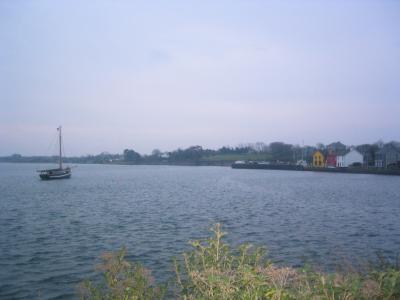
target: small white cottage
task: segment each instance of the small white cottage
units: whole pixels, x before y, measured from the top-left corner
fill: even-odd
[[[349,152],[344,155],[340,156],[337,156],[337,167],[347,167],[351,166],[356,163],[360,163],[362,166],[363,162],[363,155],[354,148],[352,148]]]

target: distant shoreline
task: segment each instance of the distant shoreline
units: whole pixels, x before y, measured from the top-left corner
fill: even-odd
[[[364,168],[360,167],[342,168],[330,168],[322,167],[324,168],[309,167],[305,167],[294,165],[279,165],[269,164],[247,163],[243,163],[241,164],[232,164],[232,168],[237,169],[259,169],[275,170],[298,171],[319,172],[336,173],[359,174],[387,175],[391,175],[400,176],[400,170],[398,169]]]

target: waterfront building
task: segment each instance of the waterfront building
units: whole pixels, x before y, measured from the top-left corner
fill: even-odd
[[[341,167],[345,167],[344,155],[338,155],[336,160],[337,164],[336,166],[340,168]]]
[[[393,143],[389,143],[385,145],[379,150],[378,150],[375,156],[375,167],[384,168],[390,167],[393,166],[399,166],[400,164],[400,149]]]
[[[323,153],[319,150],[317,150],[313,155],[313,167],[325,167],[325,157]]]
[[[326,166],[329,167],[342,167],[344,164],[344,156],[348,151],[348,150],[347,146],[338,141],[327,145],[328,154],[326,160]],[[339,159],[340,161],[337,160]]]
[[[326,161],[326,167],[336,167],[337,165],[337,155],[332,151],[330,151],[327,156]]]
[[[364,159],[362,154],[354,148],[353,147],[350,151],[343,155],[338,155],[337,158],[337,167],[346,167],[353,166],[356,164],[360,164],[358,165],[362,166]]]

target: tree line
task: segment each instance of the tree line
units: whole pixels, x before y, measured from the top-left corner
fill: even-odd
[[[183,149],[179,148],[172,151],[162,151],[158,149],[154,149],[150,154],[141,154],[131,148],[127,148],[120,154],[113,154],[105,152],[95,155],[90,155],[75,157],[67,157],[63,159],[65,163],[95,163],[104,164],[108,163],[149,164],[214,164],[229,163],[236,160],[265,160],[273,162],[283,162],[294,163],[300,160],[311,162],[313,153],[317,150],[327,152],[333,149],[336,151],[348,149],[353,146],[345,145],[339,142],[332,143],[327,145],[320,143],[314,146],[303,146],[281,142],[273,142],[269,144],[261,142],[256,143],[242,144],[234,147],[230,146],[224,146],[218,149],[208,149],[198,145],[193,146]],[[58,161],[58,156],[23,156],[19,154],[13,154],[12,156],[0,157],[0,162],[34,162],[49,163]],[[358,151],[369,158],[373,162],[378,151],[387,144],[393,144],[400,152],[400,143],[395,141],[386,144],[381,141],[371,144],[365,144],[354,146]]]
[[[313,153],[317,150],[321,150],[325,153],[333,152],[338,154],[342,154],[353,147],[369,159],[369,164],[373,164],[377,152],[384,146],[390,144],[394,145],[400,152],[400,143],[395,141],[386,144],[381,141],[371,144],[363,144],[355,146],[345,145],[339,142],[328,144],[319,143],[314,146],[303,146],[281,142],[274,142],[267,144],[261,142],[246,144],[242,144],[235,147],[225,146],[218,149],[207,149],[197,145],[183,149],[179,148],[173,151],[167,152],[163,152],[158,149],[154,149],[150,155],[141,155],[137,152],[131,149],[125,149],[123,153],[123,161],[135,163],[202,163],[212,160],[216,162],[220,161],[249,160],[267,160],[273,162],[283,162],[294,163],[300,160],[311,162]]]

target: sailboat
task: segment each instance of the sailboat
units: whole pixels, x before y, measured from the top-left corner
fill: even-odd
[[[59,167],[54,169],[50,169],[38,170],[40,178],[43,180],[62,179],[66,179],[71,177],[71,168],[69,167],[63,168],[62,159],[62,130],[60,125],[57,129],[57,130],[59,134]]]

